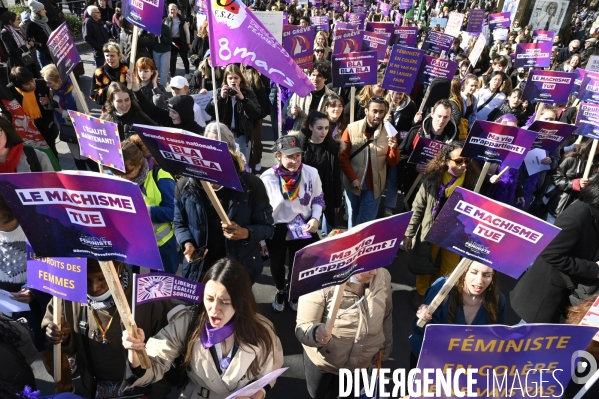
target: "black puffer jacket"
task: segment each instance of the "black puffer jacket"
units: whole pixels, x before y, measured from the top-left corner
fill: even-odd
[[[254,92],[250,90],[240,89],[244,99],[235,103],[235,116],[236,126],[234,130],[238,131],[245,135],[249,143],[253,132],[253,123],[261,117],[261,108],[257,98]],[[220,122],[231,128],[233,117],[233,110],[231,97],[221,98],[221,89],[217,89],[217,102]],[[214,100],[213,99],[206,109],[208,114],[215,118]]]

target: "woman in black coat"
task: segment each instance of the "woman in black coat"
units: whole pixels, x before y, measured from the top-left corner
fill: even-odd
[[[105,111],[100,118],[117,124],[121,141],[128,139],[131,135],[136,133],[132,129],[133,124],[156,125],[153,121],[142,109],[138,103],[133,97],[128,89],[123,84],[116,82],[112,82],[108,88],[106,93],[107,99],[104,106]],[[139,95],[144,96],[140,91]]]
[[[27,41],[23,35],[19,25],[21,21],[19,16],[12,12],[5,12],[0,17],[0,23],[2,24],[3,28],[0,34],[0,37],[8,54],[8,68],[9,70],[17,66],[25,66],[34,76],[37,79],[41,78],[39,68],[36,61],[33,63],[26,67],[22,61],[22,57],[24,53],[30,53],[35,60],[35,46],[33,41]]]
[[[599,178],[595,177],[581,191],[578,200],[574,202],[559,215],[555,223],[561,230],[552,242],[546,247],[528,270],[523,275],[510,295],[511,305],[515,312],[527,323],[559,323],[560,317],[568,306],[576,305],[595,293],[599,287]]]

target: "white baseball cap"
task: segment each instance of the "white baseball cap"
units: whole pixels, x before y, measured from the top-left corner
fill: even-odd
[[[189,84],[186,78],[182,76],[176,76],[171,79],[170,83],[170,87],[172,88],[183,89],[184,87],[189,86]]]

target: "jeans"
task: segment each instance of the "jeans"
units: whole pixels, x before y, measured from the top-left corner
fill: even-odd
[[[316,399],[337,398],[339,391],[339,376],[333,373],[326,372],[314,364],[309,358],[304,349],[303,357],[304,361],[304,367],[307,387],[309,394],[312,399]]]
[[[386,196],[384,204],[386,208],[396,208],[397,204],[398,190],[399,181],[398,180],[398,175],[396,166],[388,168],[387,172],[386,183]]]
[[[334,225],[327,220],[325,215],[324,212],[322,216],[321,229],[321,237],[325,237],[335,228]]]
[[[53,62],[52,61],[52,60],[47,58],[43,52],[39,50],[36,50],[37,58],[37,59],[41,69],[42,68],[47,65]]]
[[[168,83],[169,72],[170,58],[171,53],[169,51],[162,53],[153,51],[153,58],[160,77],[160,83],[166,87]]]
[[[365,222],[367,222],[375,220],[377,215],[381,196],[375,199],[373,190],[362,190],[360,195],[354,194],[348,190],[345,191],[348,214],[348,229]]]
[[[97,54],[94,54],[94,58],[95,62],[97,68],[102,67],[105,63],[105,58],[103,53],[101,52]]]
[[[234,132],[235,140],[235,141],[239,146],[239,148],[241,152],[245,158],[246,162],[248,162],[249,164],[250,158],[250,152],[251,148],[250,147],[248,142],[247,144],[246,136],[244,135],[240,135],[239,136],[237,132]]]
[[[546,219],[547,222],[551,224],[555,224],[556,218],[549,213],[548,212]]]

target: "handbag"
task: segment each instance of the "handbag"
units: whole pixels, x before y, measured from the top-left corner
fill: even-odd
[[[59,139],[64,142],[69,143],[78,144],[78,140],[76,135],[74,126],[72,124],[62,123],[61,123],[59,127]]]
[[[440,263],[441,257],[438,252],[435,259],[432,258],[431,246],[432,244],[426,241],[421,241],[420,236],[421,227],[420,225],[413,239],[413,247],[408,253],[408,257],[407,261],[408,265],[408,270],[415,275],[434,275],[440,267]]]
[[[32,56],[33,55],[29,52],[23,52],[20,58],[22,60],[21,61],[25,67],[29,66],[35,63],[36,62],[36,58]]]

